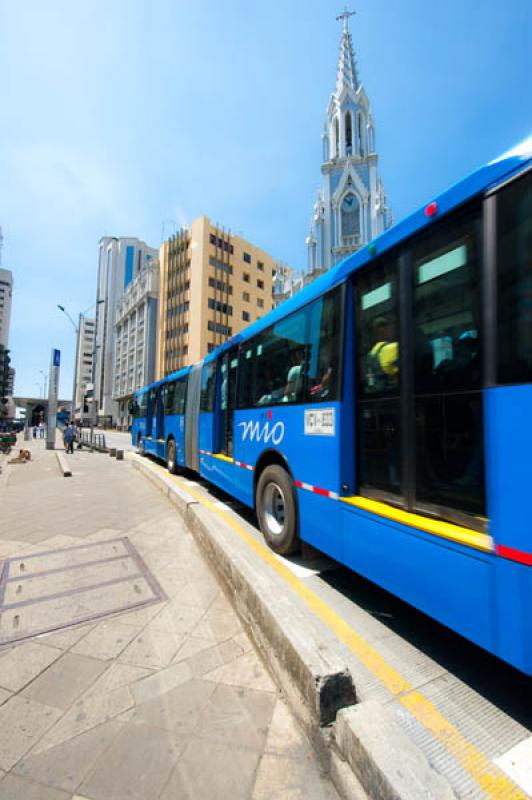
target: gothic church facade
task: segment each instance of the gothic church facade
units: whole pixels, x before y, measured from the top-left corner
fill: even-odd
[[[319,189],[306,242],[308,250],[308,280],[318,276],[386,230],[392,222],[382,182],[378,174],[378,158],[375,141],[375,127],[368,98],[358,77],[349,25],[350,13],[346,11],[337,18],[343,20],[343,33],[341,42],[336,85],[329,101],[322,139],[323,149],[323,162],[321,167],[323,186]]]

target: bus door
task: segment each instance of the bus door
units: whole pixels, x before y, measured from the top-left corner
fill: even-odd
[[[156,408],[155,404],[156,400],[156,390],[151,388],[148,392],[147,402],[146,417],[146,429],[145,436],[148,438],[152,438],[155,429],[154,416],[155,418]]]
[[[238,359],[238,350],[234,348],[223,355],[221,359],[220,368],[220,413],[219,446],[217,451],[229,457],[233,457],[233,425]]]
[[[165,414],[164,403],[164,391],[166,387],[160,387],[155,390],[154,411],[154,422],[152,435],[155,440],[165,440],[164,412]]]

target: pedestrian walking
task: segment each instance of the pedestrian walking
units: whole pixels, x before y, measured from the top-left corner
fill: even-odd
[[[45,425],[44,421],[40,420],[38,428],[39,428],[39,436],[42,440],[45,436]]]
[[[36,425],[34,425],[32,429],[33,437],[33,439],[36,439],[37,437],[37,430],[38,430]]]
[[[65,452],[68,454],[73,454],[74,446],[74,442],[76,438],[76,429],[72,421],[67,426],[64,433],[64,438]]]

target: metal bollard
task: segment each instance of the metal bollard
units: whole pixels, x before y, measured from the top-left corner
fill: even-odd
[[[116,460],[124,460],[124,451],[122,450],[118,450],[117,448],[116,453]]]
[[[109,452],[110,457],[115,457],[117,454],[117,449],[115,448],[111,448],[110,447]]]

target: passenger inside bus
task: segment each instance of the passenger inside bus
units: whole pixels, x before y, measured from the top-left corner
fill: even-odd
[[[380,392],[395,388],[398,384],[399,368],[399,354],[398,345],[394,322],[387,317],[378,317],[374,323],[374,337],[375,343],[368,354],[367,363],[367,387],[373,392]]]

